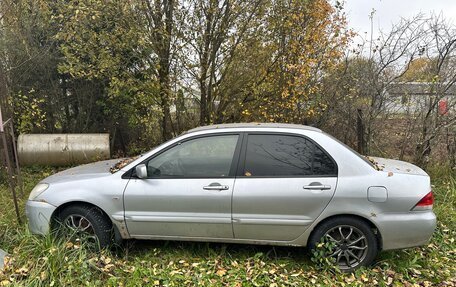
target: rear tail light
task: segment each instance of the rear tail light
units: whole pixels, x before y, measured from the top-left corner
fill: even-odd
[[[433,194],[431,190],[430,192],[423,197],[414,207],[412,210],[414,211],[427,210],[431,210],[433,206],[434,200]]]

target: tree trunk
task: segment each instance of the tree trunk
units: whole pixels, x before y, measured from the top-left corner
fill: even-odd
[[[366,146],[365,135],[365,129],[363,121],[363,114],[362,109],[357,109],[357,151],[361,154],[365,154],[367,150]]]
[[[184,95],[182,90],[179,90],[177,93],[176,104],[176,112],[177,128],[177,132],[180,134],[184,129],[183,117],[185,110],[185,104]]]
[[[62,99],[60,102],[64,103],[65,121],[62,126],[62,133],[66,133],[70,132],[71,115],[70,114],[70,103],[68,97],[68,90],[67,79],[66,75],[61,75],[61,89],[62,95],[61,93]]]
[[[162,70],[161,67],[159,73],[160,91],[160,95],[162,115],[161,123],[162,129],[162,138],[164,142],[172,137],[172,128],[170,108],[170,99],[169,76],[169,70]]]
[[[431,147],[430,140],[424,140],[420,145],[419,143],[416,149],[415,162],[419,167],[425,168],[427,165],[429,161],[429,156],[431,152]]]
[[[424,120],[423,125],[421,132],[421,138],[419,142],[416,146],[414,161],[417,165],[421,167],[425,167],[427,163],[426,155],[427,157],[430,153],[431,149],[430,145],[430,141],[428,138],[428,128],[426,120],[425,122]],[[428,118],[426,115],[426,119]]]
[[[446,147],[447,145],[447,150],[449,161],[451,167],[456,167],[456,136],[453,131],[452,133],[449,127],[448,127],[446,132],[447,140]]]
[[[171,43],[174,20],[173,16],[174,10],[174,0],[167,0],[159,1],[155,2],[155,9],[153,17],[156,31],[155,34],[155,39],[157,42],[157,54],[159,57],[159,64],[158,73],[160,88],[160,101],[162,113],[161,125],[162,131],[162,140],[165,141],[172,137],[172,125],[170,109],[171,87],[170,82],[171,47]],[[163,14],[165,18],[163,21]]]
[[[208,112],[207,103],[207,94],[205,82],[201,77],[200,82],[200,125],[202,126],[207,124],[207,116]]]

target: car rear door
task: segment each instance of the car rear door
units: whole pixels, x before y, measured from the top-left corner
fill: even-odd
[[[199,136],[178,143],[157,155],[145,161],[148,172],[148,179],[131,178],[124,193],[125,217],[128,230],[131,236],[138,238],[174,237],[225,238],[233,238],[231,215],[231,203],[235,172],[239,156],[240,146],[240,135],[235,133]]]
[[[233,227],[235,239],[249,239],[275,241],[291,241],[299,237],[327,206],[335,191],[337,183],[337,166],[335,162],[320,146],[310,139],[298,134],[267,133],[248,133],[244,140],[235,188],[233,194]]]

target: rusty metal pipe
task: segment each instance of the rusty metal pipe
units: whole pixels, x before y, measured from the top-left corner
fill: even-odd
[[[19,162],[23,165],[43,165],[62,166],[92,162],[110,158],[109,134],[21,134],[18,138],[18,144]]]

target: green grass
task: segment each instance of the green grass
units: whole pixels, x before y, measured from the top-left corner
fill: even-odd
[[[361,269],[352,274],[345,274],[326,268],[318,268],[312,261],[304,248],[296,248],[227,244],[154,241],[129,241],[122,250],[92,253],[81,247],[65,242],[59,242],[48,237],[44,238],[31,235],[24,224],[18,226],[9,192],[6,184],[0,184],[0,247],[7,250],[11,255],[8,259],[5,270],[0,272],[0,285],[16,286],[303,286],[307,285],[332,286],[456,286],[456,173],[446,168],[433,168],[428,171],[432,174],[436,202],[434,210],[438,217],[438,227],[430,243],[426,246],[404,250],[382,252],[373,267]],[[24,170],[25,189],[27,194],[40,179],[54,172],[51,168],[34,168]],[[22,195],[20,204],[22,215],[26,195]]]

